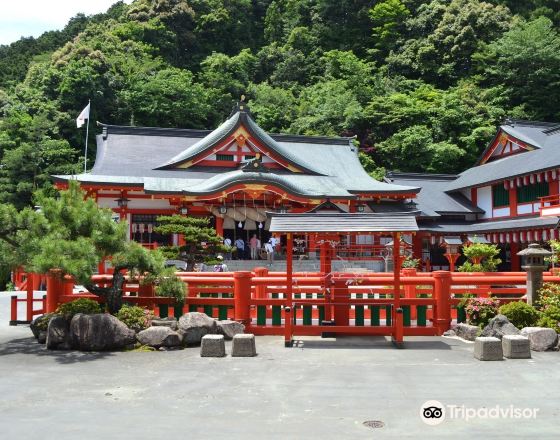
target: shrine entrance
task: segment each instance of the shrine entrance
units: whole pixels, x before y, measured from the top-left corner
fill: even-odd
[[[433,299],[415,298],[402,298],[404,291],[400,289],[406,284],[401,279],[401,264],[405,254],[400,234],[414,234],[418,229],[415,217],[407,214],[333,213],[324,214],[314,213],[312,214],[270,214],[271,221],[270,232],[286,235],[287,270],[286,291],[284,310],[285,314],[285,346],[292,346],[294,336],[310,334],[311,327],[316,334],[327,333],[354,335],[382,335],[391,336],[393,342],[398,346],[402,345],[404,334],[404,319],[410,320],[410,306],[419,306],[426,307],[435,305]],[[363,236],[369,234],[392,238],[392,273],[366,273],[332,272],[332,260],[336,246],[341,241],[341,236],[358,235]],[[304,299],[294,297],[294,274],[293,270],[294,248],[294,235],[303,235],[313,240],[320,248],[320,275],[323,293],[314,300]],[[306,325],[305,319],[299,324],[294,311],[299,307],[307,307],[309,312],[313,306],[320,310],[318,314],[318,325]],[[368,286],[384,293],[364,296],[360,291],[360,287]],[[357,321],[364,322],[364,306],[369,306],[369,326],[356,325]],[[436,329],[432,326],[424,326],[418,334],[436,334]],[[405,318],[405,307],[409,308],[409,316]],[[434,284],[432,279],[425,281],[429,284]],[[313,316],[312,311],[308,315]]]

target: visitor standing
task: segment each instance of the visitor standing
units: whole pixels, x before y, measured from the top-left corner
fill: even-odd
[[[249,245],[250,245],[251,257],[252,261],[258,259],[258,250],[260,243],[258,239],[256,234],[252,234],[254,235],[251,237]]]
[[[225,239],[224,237],[223,243],[228,249],[226,253],[226,258],[227,260],[231,260],[232,258],[232,252],[231,250],[232,246],[232,242],[230,238],[226,237]]]
[[[238,238],[235,242],[235,246],[237,250],[237,258],[240,259],[240,260],[245,258],[245,243],[243,239],[242,238]]]
[[[226,272],[228,271],[228,267],[227,266],[223,261],[223,257],[222,255],[218,255],[217,258],[218,262],[215,266],[214,264],[214,272]]]

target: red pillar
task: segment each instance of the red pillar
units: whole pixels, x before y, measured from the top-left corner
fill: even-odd
[[[400,280],[401,264],[400,247],[401,249],[400,238],[400,233],[396,231],[393,235],[393,278],[394,276],[393,285],[394,289],[393,302],[393,317],[394,327],[392,338],[394,344],[398,347],[402,346],[404,335],[404,331],[403,312],[400,303],[400,289],[401,285]]]
[[[519,248],[519,244],[517,243],[512,242],[511,244],[510,242],[510,250],[511,266],[510,270],[513,272],[517,272],[521,270],[520,263],[520,261],[521,257],[517,256],[517,254],[520,250]]]
[[[234,319],[240,322],[246,326],[250,325],[250,307],[251,283],[252,273],[248,271],[242,271],[238,272],[234,272]]]
[[[434,286],[434,296],[436,300],[436,309],[434,323],[437,330],[437,334],[441,335],[450,328],[451,322],[451,308],[450,301],[451,279],[451,272],[447,271],[434,271],[433,275],[435,283]]]
[[[416,298],[416,291],[417,285],[405,285],[403,287],[404,293],[404,297],[408,299],[412,299]],[[413,268],[402,268],[402,275],[406,277],[413,277],[417,276],[417,269]],[[411,319],[416,319],[417,315],[416,306],[410,306],[411,310]]]
[[[509,188],[509,198],[510,216],[517,216],[517,187],[511,187],[513,188]]]
[[[34,290],[36,290],[36,274],[32,273],[27,273],[26,297],[26,321],[30,322],[33,318],[33,302]]]
[[[217,235],[224,237],[223,236],[223,227],[224,219],[221,217],[216,216],[215,219],[215,227]]]
[[[46,313],[54,313],[59,304],[59,297],[62,293],[62,274],[60,270],[50,270],[47,276],[47,292],[46,309]]]
[[[335,279],[333,284],[334,294],[333,303],[334,301],[334,320],[336,326],[349,326],[350,310],[349,299],[350,301],[350,295],[348,290],[348,286],[345,279]]]
[[[293,328],[293,317],[295,313],[293,306],[293,237],[292,233],[287,233],[287,244],[286,281],[287,285],[285,303],[285,342],[285,346],[288,347],[292,346]]]
[[[256,298],[260,299],[264,299],[267,298],[267,286],[263,284],[258,284],[260,285],[255,286],[255,294]],[[268,268],[262,267],[258,267],[254,269],[255,275],[257,277],[266,277],[268,274]]]

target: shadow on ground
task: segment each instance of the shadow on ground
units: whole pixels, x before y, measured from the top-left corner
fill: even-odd
[[[104,359],[115,354],[112,352],[81,352],[77,351],[47,350],[44,344],[39,344],[32,336],[24,338],[16,339],[0,344],[0,357],[14,355],[30,355],[36,357],[41,357],[50,358],[61,364],[68,364],[88,362]]]
[[[381,337],[370,337],[340,336],[335,338],[315,339],[300,339],[294,341],[294,347],[310,349],[369,349],[374,350],[397,349],[392,343],[389,338]],[[404,344],[402,348],[410,350],[451,350],[452,348],[450,344],[446,342],[438,340],[405,340]]]

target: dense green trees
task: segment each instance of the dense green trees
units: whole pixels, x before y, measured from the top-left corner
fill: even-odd
[[[78,14],[64,29],[0,47],[0,202],[9,202],[21,207],[30,204],[33,190],[48,187],[49,175],[79,171],[85,132],[76,129],[74,119],[90,98],[92,103],[91,120],[122,124],[212,128],[223,121],[240,95],[246,93],[255,118],[268,131],[307,134],[356,136],[362,150],[362,160],[371,174],[379,176],[385,168],[412,171],[456,172],[472,164],[505,116],[555,121],[559,120],[560,40],[557,28],[560,18],[555,0],[430,0],[157,0],[136,0],[129,5],[119,2],[105,13],[87,17]],[[93,159],[95,130],[90,130],[90,151]]]

